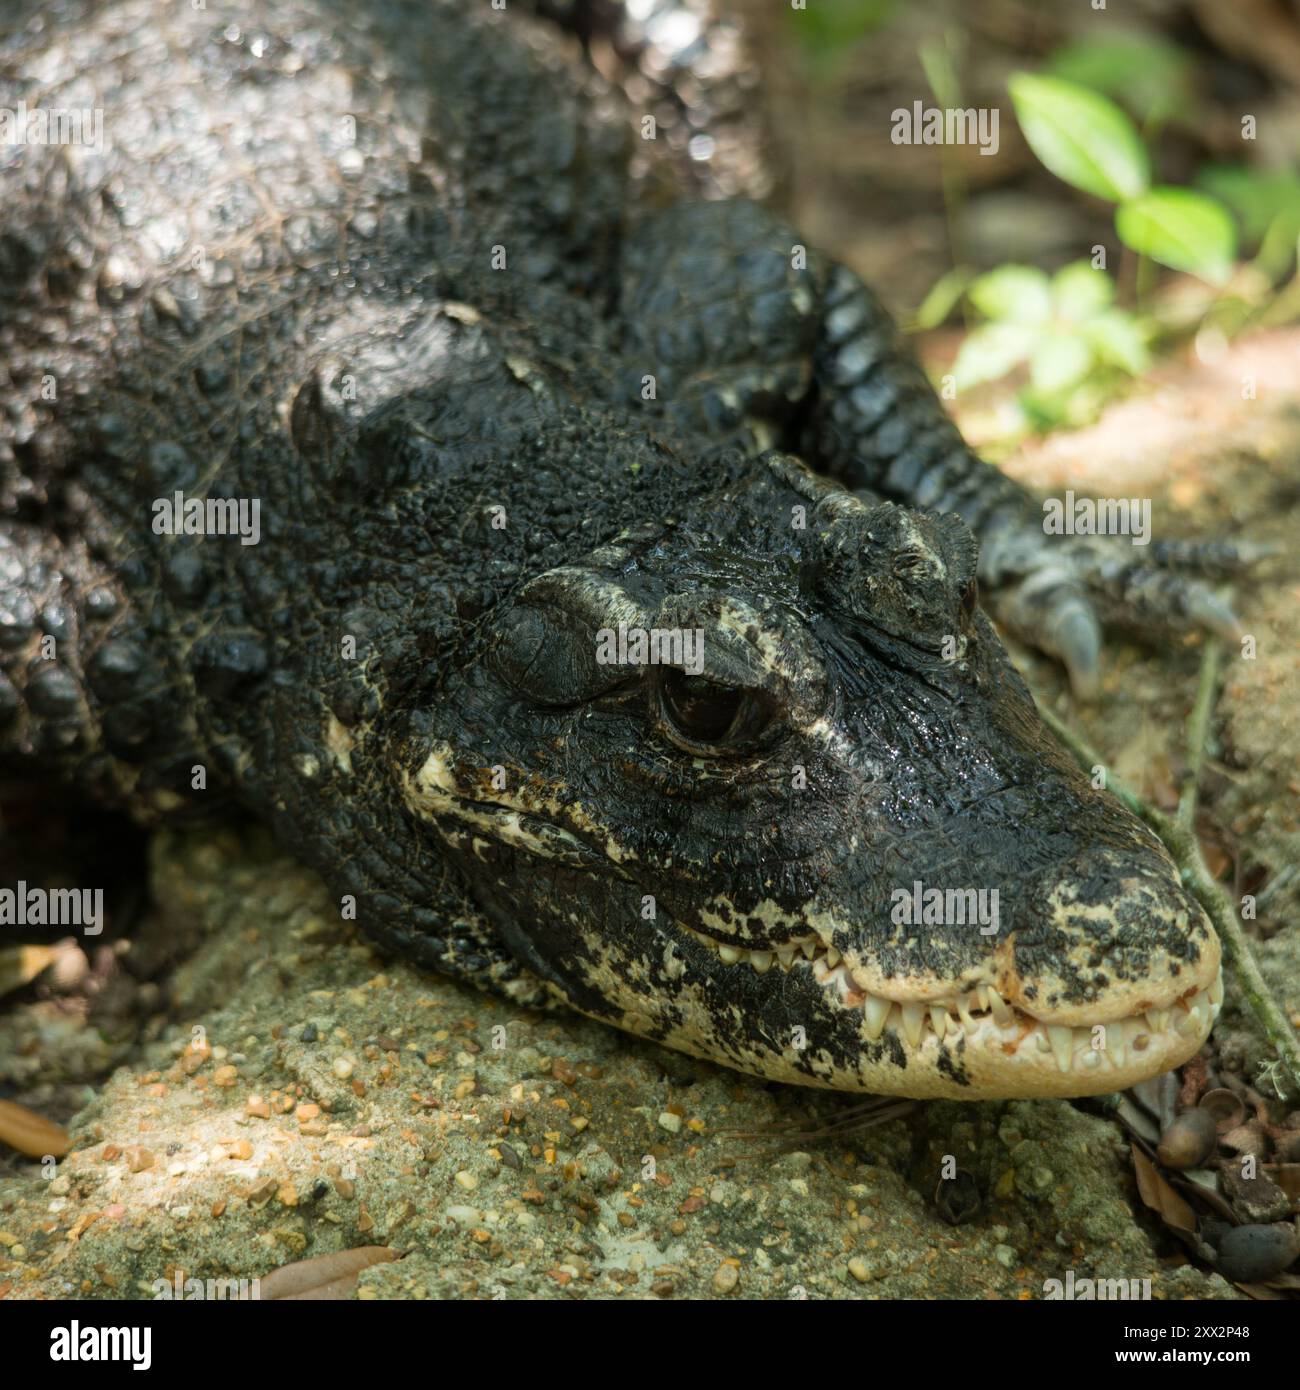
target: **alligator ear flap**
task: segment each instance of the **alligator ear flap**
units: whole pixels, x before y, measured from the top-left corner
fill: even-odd
[[[979,539],[959,515],[950,512],[939,515],[933,515],[949,571],[958,592],[962,592],[975,581],[977,575],[979,552]]]

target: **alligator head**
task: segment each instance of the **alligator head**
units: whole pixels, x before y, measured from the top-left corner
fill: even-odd
[[[1218,941],[1157,840],[1113,799],[1092,786],[1045,729],[975,598],[976,543],[959,519],[867,504],[786,457],[768,456],[747,484],[722,489],[704,514],[648,525],[524,584],[486,626],[478,649],[402,752],[404,799],[452,849],[476,898],[519,960],[580,1012],[752,1074],[815,1086],[925,1097],[1071,1096],[1119,1089],[1182,1062],[1202,1045],[1221,999]]]

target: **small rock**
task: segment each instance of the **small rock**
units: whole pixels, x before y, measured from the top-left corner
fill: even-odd
[[[1221,1181],[1224,1192],[1236,1213],[1247,1222],[1264,1225],[1285,1219],[1291,1211],[1291,1198],[1271,1178],[1262,1173],[1252,1178],[1245,1178],[1235,1167],[1225,1166],[1221,1172]]]
[[[662,1129],[675,1134],[679,1132],[682,1126],[682,1117],[664,1110],[658,1117],[657,1123]]]
[[[712,1281],[713,1290],[721,1294],[731,1293],[738,1285],[740,1276],[738,1267],[730,1263],[722,1263],[714,1273]]]
[[[1266,1280],[1286,1269],[1300,1252],[1300,1243],[1293,1228],[1286,1224],[1266,1225],[1251,1224],[1230,1229],[1222,1238],[1218,1250],[1220,1271],[1226,1278],[1245,1283]]]

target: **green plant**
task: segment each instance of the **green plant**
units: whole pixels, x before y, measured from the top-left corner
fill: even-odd
[[[1133,112],[1146,125],[1189,115],[1193,109],[1194,87],[1194,66],[1189,56],[1175,44],[1158,35],[1134,31],[1119,32],[1067,42],[1051,54],[1047,63],[1048,74],[1112,97]]]
[[[952,371],[959,390],[1000,376],[1027,363],[1030,381],[1019,402],[1032,423],[1055,424],[1088,413],[1102,378],[1113,373],[1137,374],[1149,365],[1145,324],[1115,303],[1115,287],[1107,273],[1080,260],[1051,275],[1030,266],[1006,265],[973,280],[966,291],[969,302],[987,320],[964,339]]]
[[[1121,241],[1139,254],[1171,268],[1196,275],[1219,287],[1227,282],[1236,256],[1236,229],[1230,213],[1218,199],[1192,189],[1152,185],[1149,157],[1138,130],[1124,111],[1103,94],[1058,77],[1017,72],[1007,84],[1022,132],[1032,151],[1051,172],[1074,187],[1116,204],[1115,227]]]
[[[833,4],[824,4],[817,0],[811,0],[804,8],[789,8],[788,16],[794,34],[806,58],[813,67],[824,72],[841,66],[852,49],[866,37],[889,21],[898,0],[838,0]]]

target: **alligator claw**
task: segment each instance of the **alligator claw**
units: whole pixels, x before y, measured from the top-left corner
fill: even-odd
[[[1071,596],[1058,605],[1054,617],[1054,636],[1053,651],[1065,664],[1076,697],[1082,700],[1094,700],[1099,692],[1102,637],[1100,626],[1091,608],[1084,599]]]
[[[1100,685],[1101,624],[1126,628],[1148,638],[1195,629],[1211,633],[1232,644],[1240,641],[1243,625],[1229,602],[1195,574],[1223,577],[1242,572],[1277,548],[1257,543],[1160,541],[1143,554],[1116,537],[1076,537],[1052,541],[1024,532],[1001,551],[1002,562],[1013,556],[1000,585],[993,582],[995,612],[1000,621],[1017,636],[1060,660],[1066,667],[1077,698],[1095,699]]]

